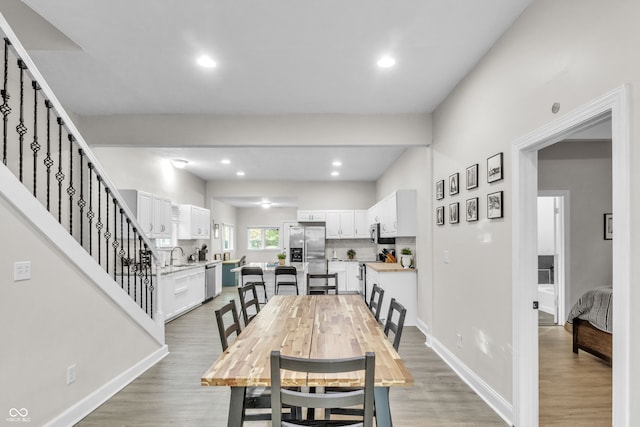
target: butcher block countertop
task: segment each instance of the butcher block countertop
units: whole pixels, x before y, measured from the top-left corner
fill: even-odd
[[[375,262],[370,263],[366,263],[367,268],[370,268],[376,271],[381,273],[386,272],[416,272],[416,268],[409,268],[405,269],[401,264],[397,263]]]

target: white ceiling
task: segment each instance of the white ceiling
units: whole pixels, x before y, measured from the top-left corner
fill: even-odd
[[[101,0],[0,0],[0,7],[10,23],[21,23],[15,30],[58,98],[69,110],[81,116],[124,114],[375,114],[428,113],[434,110],[531,2],[531,0],[271,0],[267,1],[225,0]],[[374,181],[404,151],[405,147],[316,147],[282,148],[228,147],[203,149],[178,147],[148,150],[190,160],[189,171],[205,179],[235,179],[236,168],[245,170],[248,179]],[[196,57],[205,52],[219,63],[215,69],[204,69],[196,65]],[[340,178],[330,178],[328,162],[338,155],[343,162]],[[394,55],[398,65],[387,70],[374,65],[382,54]],[[222,168],[217,162],[221,156],[233,157],[232,167]],[[274,167],[283,157],[288,159],[286,168]]]

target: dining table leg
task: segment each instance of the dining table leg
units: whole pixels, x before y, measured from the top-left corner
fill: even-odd
[[[244,402],[246,390],[246,387],[231,387],[231,394],[228,417],[228,427],[242,427],[244,419]]]
[[[375,387],[374,390],[375,407],[376,427],[393,427],[391,417],[389,402],[389,387]]]

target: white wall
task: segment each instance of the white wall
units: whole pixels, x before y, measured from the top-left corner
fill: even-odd
[[[6,419],[10,407],[27,408],[31,420],[30,425],[42,425],[92,393],[159,348],[158,344],[116,306],[80,272],[45,238],[37,232],[0,196],[0,222],[3,227],[4,248],[0,263],[0,275],[3,279],[0,288],[0,340],[2,347],[0,354],[0,419]],[[32,280],[13,283],[13,264],[17,261],[32,261]],[[67,367],[76,364],[76,383],[66,385]]]
[[[434,179],[445,179],[453,172],[462,172],[473,163],[480,163],[480,188],[444,199],[444,204],[476,195],[480,197],[481,220],[472,224],[462,223],[456,226],[434,227],[434,309],[433,332],[436,338],[467,367],[506,401],[512,400],[512,314],[511,269],[512,249],[511,170],[510,148],[512,141],[553,120],[552,103],[559,102],[561,115],[625,83],[632,83],[632,103],[639,99],[640,60],[637,54],[637,41],[640,37],[640,28],[636,24],[640,11],[640,3],[635,1],[604,2],[595,0],[579,1],[537,0],[529,7],[470,74],[438,108],[433,115],[433,153]],[[640,257],[640,228],[636,226],[640,201],[638,168],[631,167],[631,218],[636,218],[631,230],[631,259]],[[505,153],[505,179],[497,184],[486,183],[486,158],[498,152]],[[498,190],[505,191],[504,220],[486,220],[486,193]],[[640,400],[640,367],[632,364],[630,402]],[[632,120],[631,164],[640,164],[635,133],[640,117],[636,114]],[[631,310],[630,336],[635,336],[640,329],[640,313]],[[631,361],[640,357],[640,341],[631,341]],[[631,425],[640,424],[640,408],[631,406]],[[631,271],[632,283],[640,276],[640,266],[636,262]],[[640,294],[632,294],[631,307],[640,306]],[[444,249],[450,250],[450,263],[441,262]],[[456,333],[463,334],[463,349],[457,346]]]
[[[562,142],[539,151],[538,182],[539,190],[568,190],[570,194],[570,273],[571,281],[567,304],[569,309],[585,291],[602,286],[612,286],[612,241],[603,239],[604,214],[612,211],[612,198],[611,142],[607,141],[584,142]]]
[[[115,186],[120,189],[136,189],[167,197],[175,204],[190,204],[205,207],[205,181],[186,171],[173,168],[169,160],[150,154],[146,149],[119,147],[91,147],[91,149]]]

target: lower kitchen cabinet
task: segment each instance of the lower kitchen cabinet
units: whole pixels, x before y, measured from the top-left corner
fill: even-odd
[[[340,293],[355,293],[359,292],[359,280],[358,276],[359,264],[358,262],[344,261],[328,261],[328,273],[337,273],[338,277],[338,288]]]
[[[371,292],[374,283],[381,287],[384,291],[380,320],[382,322],[386,319],[391,299],[394,298],[407,309],[405,320],[405,325],[414,326],[417,324],[417,270],[413,269],[403,269],[399,264],[377,263],[366,263],[366,289],[367,295],[365,300],[368,304],[371,296]]]
[[[197,267],[162,275],[162,280],[160,285],[161,293],[161,306],[166,322],[170,321],[192,309],[202,304],[204,299],[205,277],[204,267]]]

